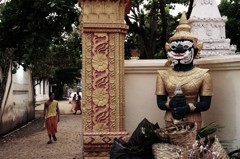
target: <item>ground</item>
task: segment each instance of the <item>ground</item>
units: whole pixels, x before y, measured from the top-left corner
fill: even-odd
[[[48,138],[46,129],[44,128],[42,115],[43,105],[36,107],[36,119],[25,126],[7,135],[0,139],[0,159],[61,159],[82,159],[82,136],[81,115],[73,115],[70,110],[72,105],[67,102],[69,101],[60,101],[59,104],[61,114],[59,123],[57,137],[59,139],[51,144],[47,144]]]
[[[51,144],[47,144],[48,138],[46,129],[43,126],[43,121],[42,115],[43,105],[37,106],[35,111],[36,119],[28,124],[17,130],[7,135],[0,139],[0,159],[82,159],[82,123],[81,114],[73,115],[73,112],[70,111],[71,107],[68,101],[60,101],[59,104],[61,114],[60,119],[57,136],[58,141],[54,142]],[[240,158],[240,149],[232,152],[230,156],[237,156],[237,158]]]

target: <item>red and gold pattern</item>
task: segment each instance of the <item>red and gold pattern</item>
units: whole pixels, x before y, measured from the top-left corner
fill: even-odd
[[[113,142],[114,138],[121,138],[125,141],[128,137],[128,133],[125,131],[124,118],[124,82],[123,78],[124,72],[124,43],[125,35],[127,31],[127,27],[124,23],[125,9],[128,1],[105,0],[99,1],[85,0],[81,2],[82,14],[80,18],[81,22],[82,45],[83,51],[83,62],[82,77],[83,87],[82,92],[83,96],[82,100],[83,120],[83,137],[84,155],[86,158],[97,157],[108,157],[111,146]]]

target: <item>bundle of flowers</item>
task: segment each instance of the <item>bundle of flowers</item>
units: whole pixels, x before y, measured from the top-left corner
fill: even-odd
[[[195,141],[195,142],[192,146],[192,148],[188,149],[188,158],[191,159],[229,159],[229,157],[226,152],[225,150],[220,143],[217,137],[216,136],[214,137],[208,137],[204,139],[200,139]]]

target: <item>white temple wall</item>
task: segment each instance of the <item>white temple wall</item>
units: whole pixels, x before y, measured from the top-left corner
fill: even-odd
[[[210,21],[205,22],[203,21],[204,22],[199,22],[192,25],[192,33],[198,37],[198,39],[202,41],[202,40],[207,39],[217,39],[217,40],[225,38],[225,31],[221,28],[225,28],[225,24],[220,24],[222,23],[216,22],[214,23]],[[220,37],[221,36],[223,37]]]
[[[198,40],[203,42],[203,48],[201,52],[200,57],[216,56],[223,55],[235,55],[236,50],[236,46],[232,45],[231,46],[230,39],[226,39],[226,35],[225,24],[227,20],[227,16],[221,16],[217,4],[215,0],[207,1],[198,0],[194,0],[194,3],[192,11],[189,19],[188,20],[191,26],[191,29],[192,33],[198,37]]]
[[[25,124],[30,121],[32,121],[35,117],[33,101],[33,93],[31,75],[29,70],[26,71],[25,72],[21,66],[14,75],[11,72],[11,66],[8,73],[8,77],[4,94],[0,109],[0,135],[4,134],[12,130]]]
[[[35,87],[35,96],[36,104],[41,104],[45,102],[49,99],[49,83],[48,79],[44,79],[46,80],[43,80],[38,84],[37,85],[38,81],[35,81],[35,84],[37,84]]]
[[[207,111],[202,113],[203,117],[203,124],[205,125],[209,123],[214,122],[224,127],[221,132],[217,133],[217,134],[221,140],[228,140],[233,142],[228,146],[229,150],[239,148],[240,146],[240,89],[240,85],[239,81],[240,77],[240,55],[231,55],[227,56],[208,57],[195,61],[195,64],[203,68],[209,68],[212,77],[214,88],[214,94],[212,101],[211,108]],[[164,127],[164,116],[165,112],[159,109],[156,101],[155,90],[157,70],[163,69],[167,69],[164,65],[167,60],[125,60],[125,101],[126,129],[131,134],[142,120],[146,118],[153,123],[159,122],[160,127]]]

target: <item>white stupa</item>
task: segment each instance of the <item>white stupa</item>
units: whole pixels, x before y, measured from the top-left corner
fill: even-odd
[[[192,12],[189,19],[189,22],[192,28],[191,29],[192,33],[198,37],[198,40],[203,42],[203,49],[201,52],[200,57],[212,56],[221,55],[235,55],[236,49],[236,45],[230,45],[230,39],[226,39],[225,26],[225,22],[227,21],[227,17],[225,16],[221,17],[218,7],[215,1],[216,0],[194,0],[194,2]]]

